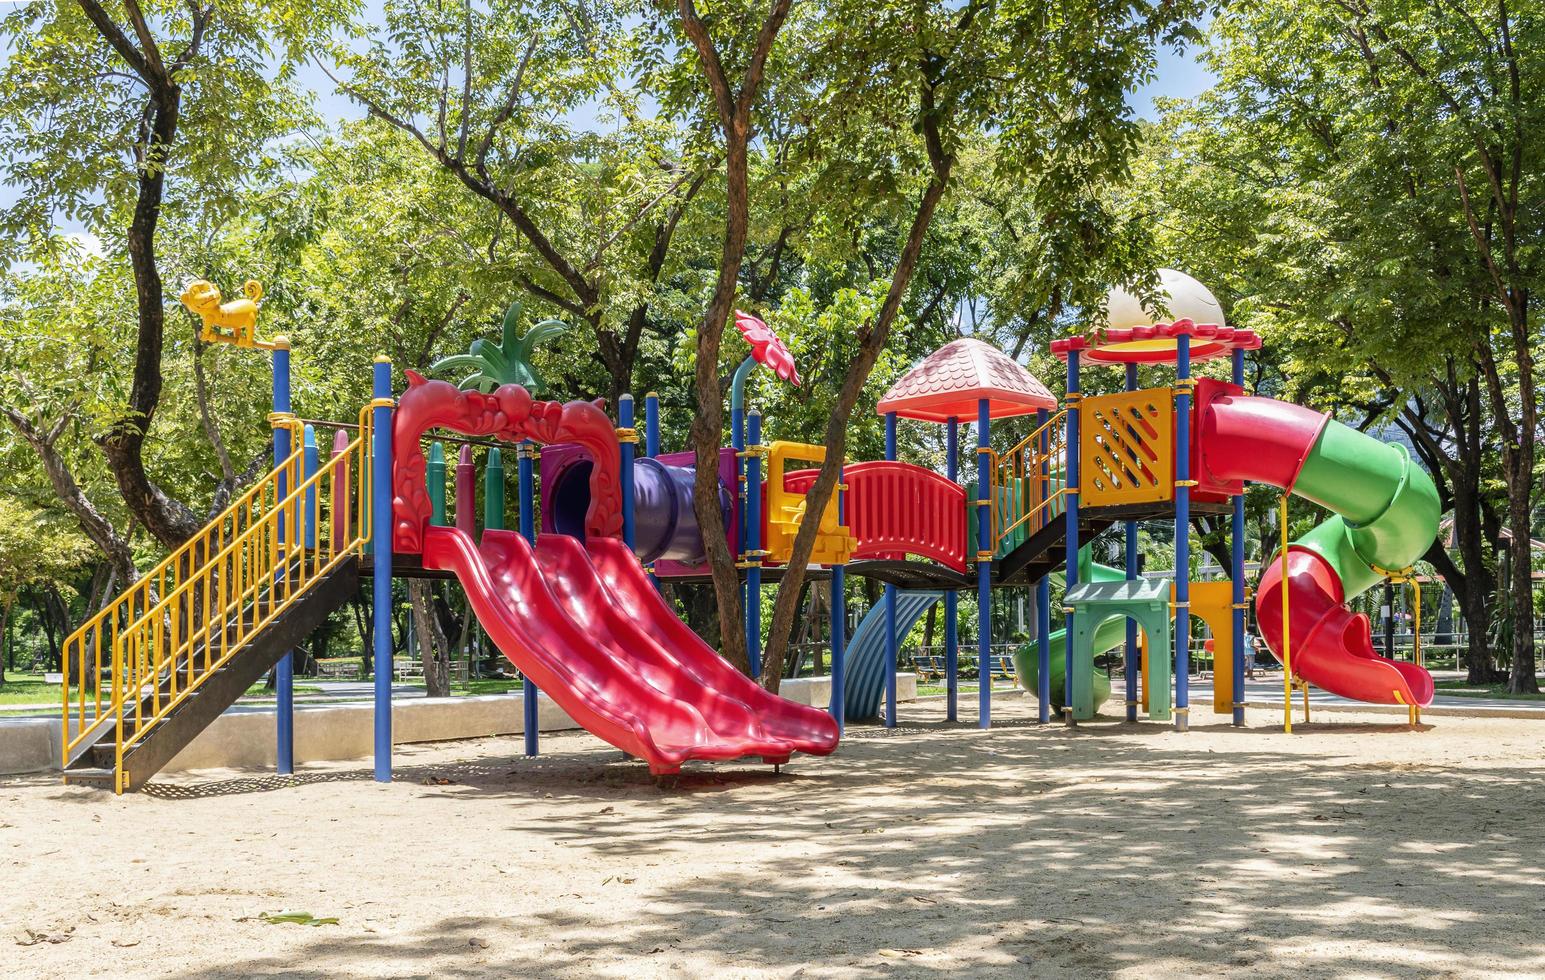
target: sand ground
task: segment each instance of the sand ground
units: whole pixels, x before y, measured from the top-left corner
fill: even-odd
[[[374,784],[364,763],[313,766],[296,779],[222,771],[181,774],[123,799],[33,776],[0,778],[0,943],[6,976],[749,976],[1116,975],[1371,976],[1545,974],[1545,728],[1539,722],[1444,719],[1426,732],[1389,726],[1389,716],[1334,715],[1285,737],[1258,711],[1248,731],[1204,723],[1182,736],[1156,725],[1089,724],[1074,732],[1028,724],[1032,701],[1002,701],[993,731],[943,725],[941,705],[906,706],[906,725],[892,732],[856,726],[831,759],[798,759],[780,777],[757,765],[704,766],[662,791],[639,765],[582,733],[547,737],[543,759],[521,759],[518,739],[494,739],[400,749],[396,783]],[[284,909],[337,917],[338,925],[267,924],[259,916]]]

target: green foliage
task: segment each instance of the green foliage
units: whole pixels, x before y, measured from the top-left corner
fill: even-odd
[[[541,344],[564,333],[568,328],[558,320],[545,320],[532,325],[522,336],[518,330],[523,308],[519,302],[513,302],[503,316],[501,342],[496,345],[482,338],[473,341],[468,354],[450,356],[435,362],[430,369],[435,372],[469,370],[473,372],[461,382],[460,387],[467,389],[475,388],[486,393],[504,384],[521,385],[534,394],[545,394],[546,386],[531,360],[533,353]]]

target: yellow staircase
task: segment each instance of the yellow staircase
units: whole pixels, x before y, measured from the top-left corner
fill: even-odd
[[[370,525],[370,412],[362,411],[356,438],[307,476],[301,424],[291,416],[274,416],[274,427],[290,430],[296,450],[237,499],[227,509],[68,637],[64,646],[62,759],[65,781],[110,786],[117,794],[141,785],[356,590],[359,561]]]

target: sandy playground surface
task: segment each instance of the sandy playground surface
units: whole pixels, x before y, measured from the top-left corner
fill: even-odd
[[[581,733],[547,737],[545,758],[528,762],[513,738],[401,748],[395,784],[374,785],[364,763],[312,766],[297,780],[224,771],[181,774],[123,799],[39,777],[0,777],[0,940],[7,976],[495,975],[643,977],[1029,975],[1545,975],[1545,727],[1527,721],[1443,719],[1425,733],[1387,726],[1389,716],[1329,714],[1290,737],[1269,729],[1262,710],[1246,732],[1205,724],[1182,736],[1155,725],[1087,724],[1076,733],[1027,725],[1032,701],[1000,701],[994,730],[942,726],[942,705],[909,705],[896,732],[856,726],[832,759],[799,759],[778,778],[759,765],[702,767],[663,792],[640,765]],[[285,909],[338,918],[337,925],[268,924],[260,915]]]

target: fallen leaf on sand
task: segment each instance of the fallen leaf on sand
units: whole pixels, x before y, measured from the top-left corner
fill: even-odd
[[[339,920],[335,917],[317,917],[308,912],[284,910],[272,913],[266,912],[262,913],[256,918],[270,924],[293,924],[306,925],[315,927],[325,925],[339,925]]]

